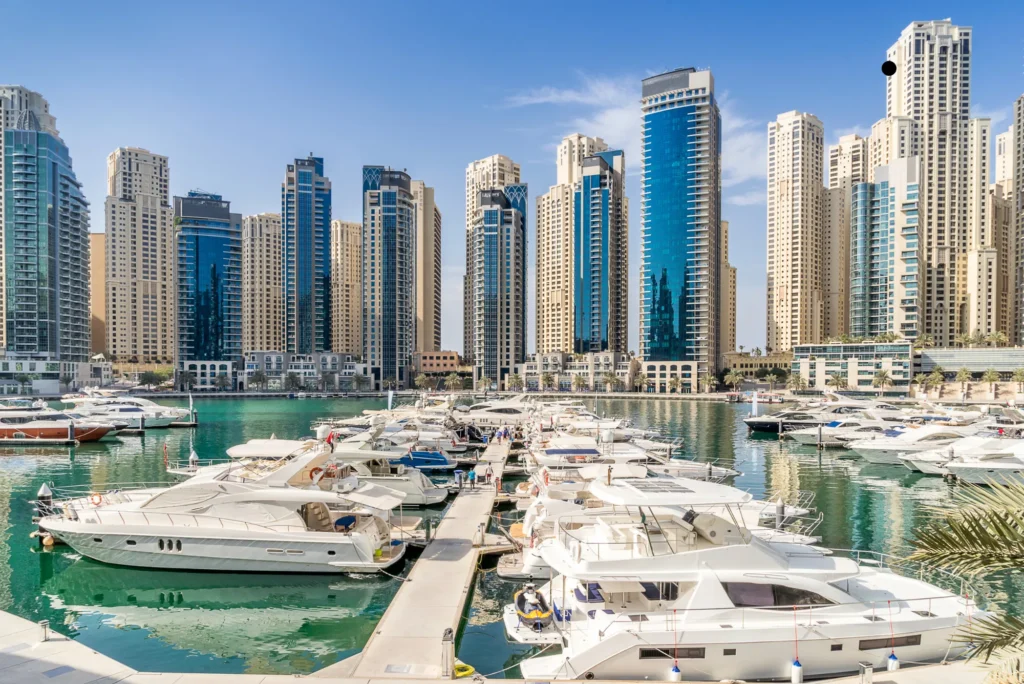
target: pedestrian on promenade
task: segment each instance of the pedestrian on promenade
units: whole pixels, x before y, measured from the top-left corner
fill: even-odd
[[[492,467],[490,463],[488,463],[485,470],[485,480],[486,484],[490,485],[492,481],[493,475],[493,471]]]
[[[475,469],[471,469],[468,473],[469,484],[470,488],[475,490],[476,474]]]

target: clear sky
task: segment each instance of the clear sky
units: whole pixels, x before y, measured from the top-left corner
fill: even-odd
[[[730,221],[731,262],[738,268],[738,342],[749,347],[765,345],[765,125],[780,112],[796,109],[816,114],[825,124],[827,143],[848,132],[865,133],[885,112],[882,60],[904,27],[912,21],[947,18],[973,28],[972,114],[992,116],[994,134],[1006,129],[1012,101],[1024,91],[1024,4],[1017,0],[983,2],[736,3],[630,2],[518,2],[509,4],[429,2],[168,2],[46,3],[0,0],[3,41],[0,45],[0,81],[36,89],[48,99],[92,208],[92,230],[103,231],[106,156],[118,146],[139,146],[170,157],[172,194],[198,188],[222,194],[239,213],[278,212],[285,165],[294,157],[322,156],[333,187],[334,218],[361,220],[361,165],[380,164],[402,169],[434,186],[443,218],[442,346],[461,351],[466,164],[499,152],[519,162],[533,201],[555,181],[554,150],[561,137],[573,131],[600,137],[627,152],[630,217],[630,347],[636,349],[638,331],[640,78],[681,66],[711,67],[723,115],[723,218]],[[533,275],[531,267],[528,348],[533,349]],[[533,262],[534,216],[530,212],[530,258]]]

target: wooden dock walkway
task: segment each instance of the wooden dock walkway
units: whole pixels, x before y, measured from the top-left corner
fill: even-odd
[[[441,641],[447,629],[457,634],[472,589],[480,553],[481,535],[486,530],[495,501],[496,488],[483,484],[483,475],[489,463],[495,479],[502,476],[511,445],[508,441],[501,444],[493,443],[487,447],[476,466],[477,484],[475,489],[463,488],[436,529],[434,538],[425,549],[391,603],[362,652],[354,657],[323,669],[312,676],[319,677],[344,676],[362,680],[380,678],[420,678],[433,679],[449,677],[454,658],[454,644],[448,645]]]

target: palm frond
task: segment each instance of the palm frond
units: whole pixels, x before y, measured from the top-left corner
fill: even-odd
[[[952,641],[971,644],[968,654],[969,659],[979,658],[987,661],[996,651],[1000,651],[1002,657],[1020,655],[1024,656],[1024,618],[1019,617],[1000,612],[991,614],[983,618],[962,625]]]
[[[992,482],[985,486],[966,484],[962,486],[960,498],[963,507],[1003,510],[1020,512],[1024,510],[1024,486],[1018,485],[1006,485]]]
[[[985,684],[1020,684],[1024,683],[1024,656],[1012,656],[998,661],[991,664],[994,666],[992,670],[985,679]]]
[[[969,574],[1002,570],[1024,568],[1024,509],[1012,510],[978,506],[968,506],[949,515],[945,520],[933,522],[917,533],[916,551],[910,556],[909,560],[927,563],[932,566]]]

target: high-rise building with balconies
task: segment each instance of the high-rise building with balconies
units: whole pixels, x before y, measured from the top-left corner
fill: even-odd
[[[284,347],[283,262],[282,256],[283,248],[281,216],[275,212],[244,216],[242,227],[242,292],[243,352],[247,354],[253,351],[284,351]]]
[[[362,225],[357,222],[333,220],[331,224],[331,249],[330,253],[332,278],[332,351],[361,357],[363,352],[362,326],[363,322],[363,303],[362,290],[363,282]]]
[[[323,159],[311,156],[305,159],[296,159],[287,166],[285,179],[282,185],[282,212],[281,217],[283,248],[282,252],[284,305],[285,351],[300,354],[309,354],[330,350],[331,340],[330,284],[331,278],[329,253],[332,192],[330,180],[324,176]]]

